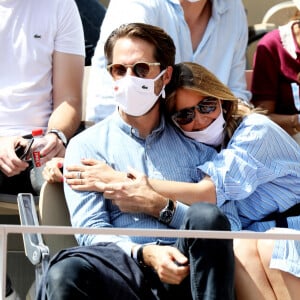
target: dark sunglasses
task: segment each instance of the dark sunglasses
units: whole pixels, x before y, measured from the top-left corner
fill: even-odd
[[[143,78],[146,77],[150,70],[151,65],[152,66],[158,66],[161,64],[158,62],[149,63],[145,62],[138,62],[132,65],[116,64],[111,64],[107,66],[107,69],[113,78],[116,78],[125,76],[128,68],[132,69],[135,76]]]
[[[208,114],[213,112],[216,110],[219,100],[219,99],[212,97],[207,97],[202,100],[195,106],[188,108],[183,109],[174,113],[172,116],[172,120],[178,124],[179,125],[185,125],[191,123],[195,118],[195,109],[197,109],[199,113],[204,114]]]

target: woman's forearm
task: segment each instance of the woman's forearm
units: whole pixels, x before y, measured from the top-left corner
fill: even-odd
[[[197,183],[191,183],[170,181],[154,179],[149,179],[150,184],[155,191],[164,196],[174,200],[179,200],[189,205],[190,205],[196,202],[208,202],[216,205],[216,191],[215,186],[213,182],[209,177],[205,177],[204,179]]]

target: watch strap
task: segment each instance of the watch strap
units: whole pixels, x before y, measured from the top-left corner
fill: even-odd
[[[174,206],[175,208],[174,201],[170,199],[169,200],[168,198],[168,202],[166,208],[170,210],[174,211]]]
[[[147,267],[144,261],[143,254],[143,250],[145,245],[139,245],[141,246],[134,247],[132,251],[131,256],[139,265],[143,267]]]
[[[147,266],[144,261],[143,250],[146,245],[141,245],[137,250],[137,260],[138,264],[142,267],[147,267]]]
[[[47,133],[47,134],[49,133],[53,133],[61,140],[65,147],[67,146],[67,139],[65,135],[61,130],[55,129],[50,129]]]

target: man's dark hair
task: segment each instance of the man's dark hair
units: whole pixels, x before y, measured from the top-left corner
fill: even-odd
[[[112,59],[113,49],[117,41],[121,38],[129,38],[140,39],[145,41],[154,46],[155,50],[154,55],[155,60],[161,63],[160,67],[162,71],[168,66],[173,66],[175,62],[175,53],[176,51],[174,43],[172,39],[164,30],[159,27],[147,24],[141,23],[130,23],[128,24],[124,24],[119,27],[112,32],[108,38],[104,46],[104,52],[107,60],[107,64],[112,64]]]

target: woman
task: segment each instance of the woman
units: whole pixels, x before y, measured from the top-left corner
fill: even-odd
[[[300,95],[299,91],[300,77],[300,62],[299,58],[300,48],[300,1],[293,1],[298,9],[295,14],[288,23],[266,34],[258,43],[254,59],[253,76],[251,91],[253,95],[251,102],[257,107],[261,107],[267,110],[270,118],[284,129],[300,143]]]
[[[296,207],[286,215],[280,214],[300,202],[300,147],[282,129],[263,115],[251,110],[235,98],[227,87],[222,84],[216,77],[204,68],[194,63],[186,63],[175,66],[170,87],[166,107],[169,117],[184,134],[201,142],[206,142],[220,150],[214,160],[198,167],[208,175],[205,179],[197,183],[186,183],[161,181],[147,178],[134,170],[130,170],[129,180],[122,172],[113,172],[110,167],[101,162],[90,160],[83,160],[83,164],[93,166],[89,168],[82,166],[68,166],[69,173],[65,175],[67,182],[75,189],[104,191],[106,197],[112,199],[122,210],[135,211],[146,204],[155,206],[155,201],[166,201],[166,198],[179,199],[189,204],[199,201],[216,203],[228,216],[233,230],[242,230],[265,231],[276,226],[276,220],[280,226],[300,229],[300,218],[292,215],[299,213]],[[262,247],[264,241],[242,240],[235,242],[236,266],[236,286],[238,299],[289,299],[286,295],[299,295],[299,271],[293,260],[300,249],[299,242],[277,241],[268,247]],[[152,188],[157,192],[157,198],[153,196]],[[271,258],[271,264],[272,270],[266,262]],[[77,172],[81,172],[81,179],[77,179]],[[103,182],[119,182],[114,184],[104,184]],[[284,253],[294,254],[285,258]],[[147,198],[151,189],[151,200]],[[283,262],[287,263],[283,266],[278,266]],[[290,296],[292,300],[297,296]],[[101,178],[101,183],[96,177]]]

